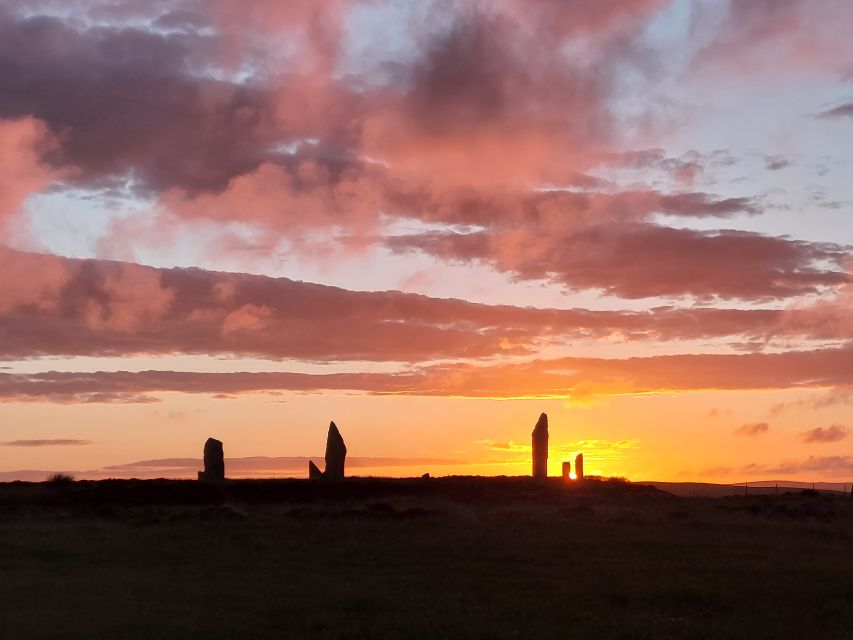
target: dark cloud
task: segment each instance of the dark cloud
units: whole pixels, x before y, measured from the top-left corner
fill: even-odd
[[[734,430],[734,435],[737,436],[756,437],[767,433],[769,429],[769,425],[764,422],[759,423],[746,423]]]
[[[779,155],[773,156],[765,156],[765,166],[768,170],[773,171],[777,171],[785,168],[790,165],[790,161],[783,156]]]
[[[561,358],[502,364],[448,364],[420,366],[387,373],[356,373],[310,374],[283,372],[249,372],[215,373],[163,371],[77,373],[56,371],[32,374],[0,374],[0,399],[11,402],[83,403],[120,401],[132,402],[136,396],[146,401],[164,392],[237,395],[246,393],[352,391],[381,395],[442,396],[482,398],[541,397],[569,397],[578,399],[600,395],[670,391],[779,389],[827,387],[853,384],[853,345],[846,348],[734,355],[705,354],[639,357],[623,359],[581,358]]]
[[[70,475],[77,479],[134,478],[143,479],[166,478],[195,478],[198,471],[203,469],[203,460],[195,458],[167,458],[140,461],[124,464],[110,465],[99,469],[87,470],[22,470],[0,471],[0,482],[20,481],[41,482],[58,472]],[[322,460],[322,455],[307,457],[297,456],[275,457],[262,456],[224,459],[228,476],[236,478],[301,477],[306,477],[309,459]],[[357,470],[354,474],[369,473],[373,470],[387,473],[390,468],[406,469],[408,475],[419,475],[424,470],[444,466],[465,464],[465,461],[442,458],[380,458],[357,456],[347,456],[347,468]]]
[[[851,277],[839,268],[847,255],[845,246],[829,243],[813,243],[732,230],[709,232],[672,228],[646,223],[606,223],[558,234],[540,234],[530,229],[467,233],[435,232],[390,238],[389,245],[395,251],[417,250],[446,260],[483,262],[521,279],[547,279],[575,289],[596,288],[610,294],[628,298],[691,295],[700,298],[733,298],[763,300],[803,295],[847,283]]]
[[[681,309],[664,307],[642,312],[541,309],[479,304],[398,292],[359,292],[279,278],[188,269],[158,269],[127,263],[93,260],[73,260],[0,248],[0,283],[5,295],[0,301],[0,359],[50,355],[128,356],[142,354],[235,354],[275,359],[420,361],[448,357],[475,357],[528,352],[558,339],[616,337],[627,340],[672,340],[744,335],[766,340],[774,336],[813,336],[823,338],[851,338],[852,325],[834,317],[835,307],[828,303],[818,310]]]
[[[17,440],[4,442],[0,442],[0,445],[12,447],[34,447],[57,446],[82,446],[92,444],[92,441],[80,439],[32,439],[28,440]]]
[[[827,119],[831,119],[845,117],[853,117],[853,102],[846,103],[819,113],[817,117]]]
[[[38,155],[54,172],[27,183],[30,192],[52,179],[90,188],[125,179],[155,199],[155,210],[176,219],[250,223],[276,239],[306,227],[340,228],[365,242],[382,242],[384,217],[484,227],[473,236],[435,234],[388,240],[395,250],[418,249],[441,259],[483,262],[517,278],[552,279],[571,288],[593,288],[624,297],[677,296],[765,299],[802,295],[847,281],[836,268],[843,248],[732,231],[701,232],[649,224],[654,214],[723,218],[761,213],[755,199],[717,198],[707,193],[608,189],[590,172],[603,166],[663,169],[679,182],[690,182],[708,159],[694,152],[670,159],[662,150],[618,151],[618,119],[611,108],[624,71],[655,73],[658,56],[641,42],[643,30],[663,4],[657,1],[609,2],[606,11],[591,3],[503,0],[493,3],[440,2],[412,35],[410,57],[344,76],[338,73],[346,14],[358,2],[290,3],[176,0],[152,3],[73,4],[98,23],[51,14],[51,3],[34,3],[29,12],[0,7],[0,119],[31,118],[33,127],[45,127],[52,143]],[[752,29],[762,29],[753,9],[732,6]],[[582,60],[565,55],[566,46],[584,44]],[[540,187],[585,184],[586,192]],[[113,235],[132,237],[122,226]]]
[[[702,470],[700,474],[711,476],[739,476],[771,478],[775,475],[815,474],[823,476],[847,477],[853,470],[853,457],[847,456],[809,456],[808,458],[797,460],[789,460],[776,463],[752,463],[738,467],[721,466]],[[823,487],[835,489],[835,487]]]
[[[850,430],[842,425],[834,424],[826,428],[818,427],[805,431],[800,435],[805,443],[830,443],[839,441],[846,438],[849,434]]]
[[[86,186],[117,178],[131,177],[139,186],[156,192],[177,185],[190,190],[222,188],[231,177],[255,168],[270,153],[267,135],[272,112],[262,89],[246,84],[240,85],[194,73],[193,48],[203,46],[204,37],[173,33],[167,35],[135,28],[92,27],[83,31],[58,18],[39,16],[16,18],[0,9],[0,118],[36,117],[47,125],[61,144],[46,158],[54,165],[75,168],[69,180]]]

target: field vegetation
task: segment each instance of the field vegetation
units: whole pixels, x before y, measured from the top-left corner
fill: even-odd
[[[720,498],[680,498],[652,488],[614,481],[536,484],[525,478],[442,478],[407,480],[350,479],[339,485],[295,480],[231,481],[220,487],[180,481],[127,481],[23,483],[0,484],[0,637],[12,639],[63,638],[110,639],[177,638],[634,638],[841,638],[853,636],[853,505],[851,499],[808,492]]]

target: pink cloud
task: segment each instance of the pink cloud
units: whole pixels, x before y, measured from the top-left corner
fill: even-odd
[[[667,193],[643,187],[621,190],[589,174],[602,167],[658,167],[670,173],[677,184],[689,185],[703,168],[701,157],[668,158],[661,150],[629,152],[620,149],[620,118],[613,112],[624,70],[651,73],[657,55],[642,43],[645,28],[665,4],[658,1],[593,3],[503,0],[492,3],[439,2],[420,23],[397,27],[411,37],[409,55],[393,63],[340,76],[347,18],[359,2],[285,3],[186,0],[155,4],[124,2],[95,11],[110,22],[96,28],[57,17],[35,17],[10,10],[0,11],[0,117],[37,119],[56,142],[47,159],[53,168],[76,168],[69,181],[89,188],[132,179],[132,188],[155,197],[151,224],[165,233],[167,220],[241,222],[261,230],[269,246],[285,236],[296,246],[312,230],[341,233],[354,248],[382,241],[386,218],[483,227],[475,236],[434,235],[389,240],[395,249],[416,248],[441,259],[477,260],[518,278],[551,279],[571,288],[591,288],[630,298],[660,295],[757,299],[795,296],[843,283],[848,277],[834,268],[842,248],[728,231],[701,232],[648,225],[657,212],[687,217],[726,217],[760,213],[756,201],[695,192]],[[799,3],[779,9],[762,3],[758,9],[735,3],[730,37],[772,41],[786,32]],[[0,207],[9,208],[40,183],[17,180]],[[104,247],[130,237],[124,220]],[[29,175],[36,175],[26,161],[13,160]],[[258,70],[238,82],[236,70]],[[87,69],[81,82],[68,69]],[[565,190],[582,184],[587,191]]]
[[[109,465],[99,469],[81,470],[61,469],[61,473],[68,474],[79,480],[94,480],[112,478],[154,479],[159,478],[196,478],[197,472],[203,468],[203,460],[196,458],[166,458],[138,461],[123,464]],[[305,477],[309,459],[321,459],[322,455],[310,456],[262,456],[231,458],[225,459],[227,477],[235,478]],[[347,456],[347,468],[357,470],[354,475],[375,473],[395,468],[408,469],[410,475],[416,475],[412,468],[429,468],[465,464],[465,461],[440,458],[377,458],[358,456]],[[0,482],[16,481],[43,482],[58,471],[26,469],[0,472]]]
[[[843,426],[838,424],[834,424],[826,428],[818,427],[805,431],[800,435],[805,443],[830,443],[839,441],[845,438],[849,435],[850,430]]]
[[[93,441],[81,439],[32,439],[28,440],[17,440],[4,442],[0,442],[0,446],[15,447],[35,447],[58,446],[83,446],[92,444]]]
[[[728,74],[749,74],[752,80],[760,79],[759,73],[771,76],[782,74],[788,76],[792,73],[819,73],[841,76],[853,52],[846,27],[853,19],[853,6],[845,0],[827,0],[821,3],[819,12],[815,3],[808,0],[729,0],[728,12],[715,38],[698,56],[699,64],[725,69]]]
[[[10,217],[21,212],[24,201],[28,196],[43,189],[58,177],[57,173],[45,164],[41,157],[53,148],[55,142],[42,122],[32,117],[25,117],[15,120],[0,120],[0,233]]]
[[[765,434],[769,429],[769,425],[764,422],[759,423],[750,423],[744,424],[733,431],[735,436],[756,437]]]
[[[825,306],[783,310],[660,307],[646,312],[524,308],[505,305],[485,305],[397,292],[360,292],[278,278],[188,269],[156,269],[128,263],[94,260],[76,260],[15,251],[0,247],[0,336],[0,358],[16,358],[49,355],[129,356],[143,354],[235,354],[275,359],[419,361],[450,357],[467,358],[526,353],[565,338],[615,338],[632,341],[693,339],[740,335],[760,340],[782,337],[853,338],[853,324],[839,322],[829,325],[813,317],[826,312]]]
[[[563,358],[503,364],[472,364],[428,365],[387,373],[308,374],[285,372],[255,372],[209,373],[165,371],[74,373],[57,371],[34,374],[0,373],[0,398],[8,402],[94,403],[109,402],[152,402],[158,393],[172,392],[228,396],[248,393],[350,391],[387,395],[467,397],[475,398],[560,397],[583,399],[591,396],[709,390],[743,390],[828,387],[853,383],[853,345],[842,348],[765,354],[760,353],[737,355],[698,354],[619,359],[583,358]]]
[[[665,227],[648,223],[605,223],[558,234],[527,226],[490,232],[455,233],[437,232],[391,238],[389,245],[396,251],[416,250],[448,260],[485,262],[520,279],[548,279],[574,289],[595,288],[626,298],[690,295],[701,298],[719,298],[767,299],[798,296],[849,283],[850,276],[838,268],[847,256],[845,247],[828,243],[811,243],[741,231],[705,232]]]

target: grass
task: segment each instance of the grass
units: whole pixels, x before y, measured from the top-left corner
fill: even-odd
[[[435,479],[427,481],[354,480],[338,486],[296,481],[233,482],[218,490],[191,483],[76,483],[62,486],[15,484],[0,487],[0,638],[551,638],[850,638],[853,621],[853,563],[849,551],[853,517],[850,499],[794,495],[754,498],[682,499],[620,483],[538,486],[522,479]]]

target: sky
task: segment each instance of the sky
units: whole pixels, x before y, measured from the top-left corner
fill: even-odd
[[[634,480],[735,482],[777,479],[853,482],[853,39],[853,4],[846,0],[309,0],[0,0],[0,480],[42,480],[55,471],[78,477],[195,477],[206,437],[223,440],[228,476],[307,476],[307,457],[321,461],[329,421],[335,420],[347,442],[349,472],[360,475],[530,474],[530,433],[541,411],[550,417],[550,473],[583,451],[586,473]]]

